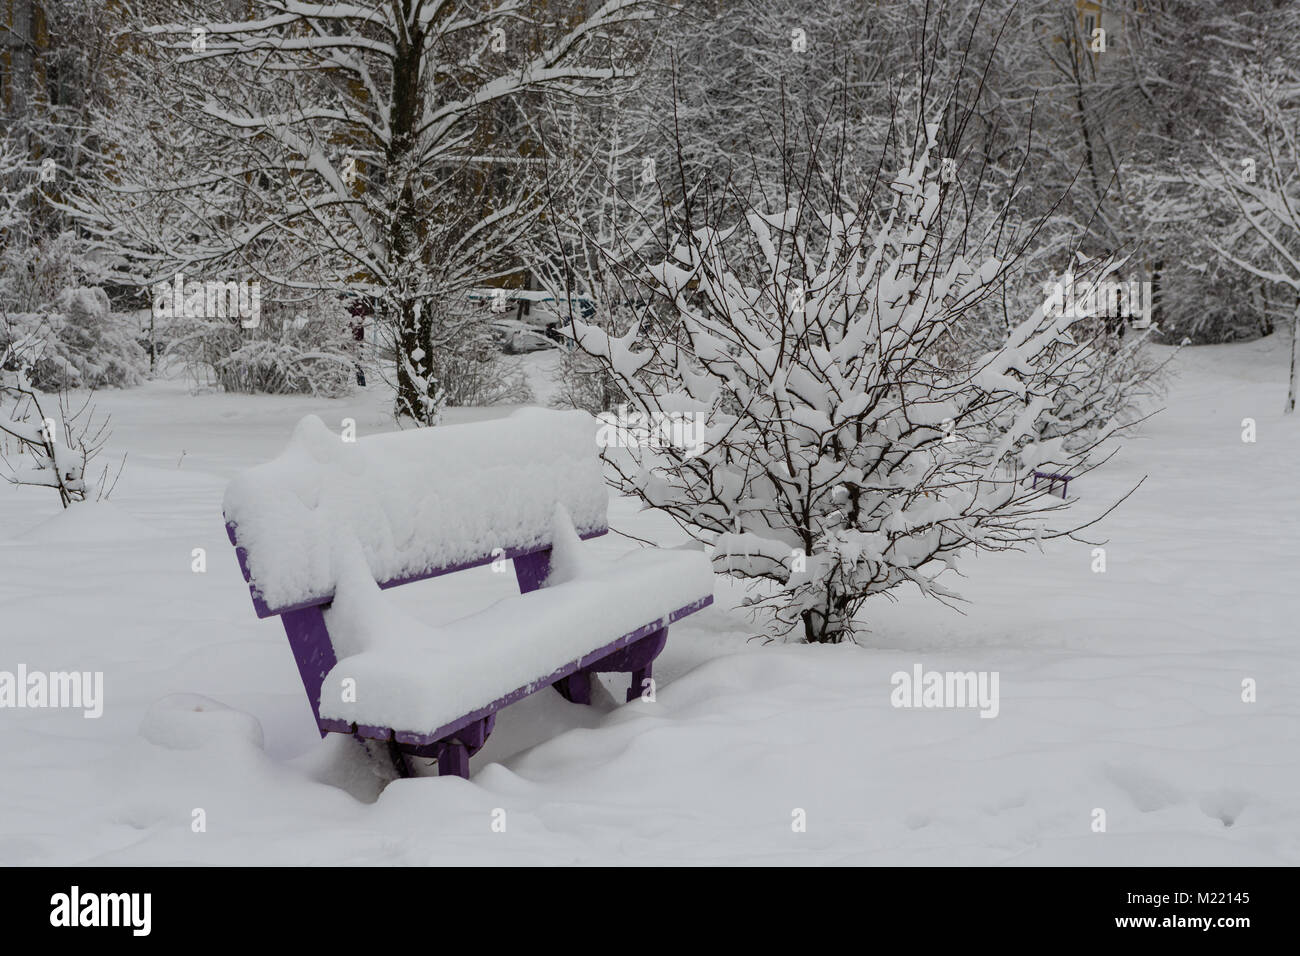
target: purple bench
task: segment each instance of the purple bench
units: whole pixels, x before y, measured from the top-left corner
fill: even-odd
[[[1036,490],[1039,480],[1045,480],[1049,482],[1048,493],[1055,495],[1055,489],[1057,482],[1061,482],[1061,492],[1059,496],[1063,499],[1067,497],[1069,482],[1073,476],[1062,474],[1045,472],[1035,470],[1032,477],[1032,488]]]
[[[469,759],[483,747],[501,709],[547,686],[573,703],[590,704],[593,673],[624,672],[632,675],[627,701],[638,698],[651,679],[653,662],[666,644],[668,625],[712,603],[712,575],[702,552],[645,550],[590,571],[550,580],[553,551],[571,565],[580,540],[605,535],[607,494],[601,479],[593,419],[581,413],[526,409],[499,421],[379,435],[346,444],[313,416],[303,420],[285,454],[234,479],[225,498],[226,527],[259,617],[280,616],[320,733],[345,733],[383,749],[401,777],[412,775],[411,757],[436,758],[440,774],[469,775]],[[512,562],[520,594],[454,623],[426,628],[420,621],[378,603],[381,590],[506,560]],[[360,702],[338,692],[350,680],[366,689]],[[373,634],[356,620],[378,617]]]

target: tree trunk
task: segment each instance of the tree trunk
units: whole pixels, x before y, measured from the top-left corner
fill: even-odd
[[[426,254],[423,239],[425,233],[414,197],[413,178],[421,174],[413,157],[417,146],[415,134],[421,113],[420,64],[424,34],[412,27],[408,37],[397,43],[392,80],[391,140],[386,158],[387,174],[395,190],[390,210],[389,237],[391,277],[385,316],[395,325],[397,396],[394,410],[398,417],[408,416],[420,425],[433,425],[437,418],[437,397],[432,375],[433,311],[418,293],[424,271],[420,258]]]
[[[432,372],[432,320],[429,309],[422,307],[422,303],[406,300],[397,304],[394,319],[398,329],[397,382],[396,414],[400,417],[409,417],[422,426],[436,424],[439,404]]]
[[[1292,345],[1288,396],[1285,411],[1288,415],[1295,410],[1297,390],[1297,372],[1300,365],[1300,301],[1297,301],[1292,326],[1293,341]]]
[[[33,33],[34,21],[32,0],[17,0],[12,9],[12,28],[9,38],[11,48],[10,59],[12,69],[10,77],[11,114],[19,119],[20,124],[29,122],[31,118],[27,116],[30,89],[35,86],[36,81],[32,51],[34,40]]]
[[[1163,259],[1157,259],[1152,266],[1151,285],[1150,314],[1148,318],[1152,325],[1159,327],[1163,319],[1163,311],[1160,303],[1162,298],[1161,289],[1162,276],[1164,267]]]
[[[803,611],[801,615],[804,628],[804,635],[806,643],[820,643],[839,644],[850,636],[849,610],[851,603],[849,596],[839,591],[833,583],[827,582],[827,589],[822,596],[824,603],[821,607],[815,607]]]

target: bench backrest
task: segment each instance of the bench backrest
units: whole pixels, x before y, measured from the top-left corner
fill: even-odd
[[[386,588],[549,548],[555,505],[563,505],[583,538],[607,531],[607,495],[596,445],[596,421],[585,412],[526,408],[496,421],[385,433],[346,442],[314,415],[301,420],[283,454],[234,478],[223,502],[228,534],[236,550],[260,618],[328,603],[335,592],[338,543],[348,538],[358,544],[377,583]]]

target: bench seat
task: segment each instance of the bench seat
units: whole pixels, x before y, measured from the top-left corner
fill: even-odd
[[[434,741],[454,731],[485,707],[524,696],[597,662],[590,655],[620,650],[619,639],[639,639],[708,604],[712,594],[712,572],[702,551],[645,549],[572,580],[501,600],[488,608],[443,626],[429,626],[399,610],[376,588],[341,586],[325,616],[335,646],[362,646],[367,649],[341,658],[323,681],[319,714],[323,721],[405,729]],[[355,700],[345,700],[343,679],[354,680]]]

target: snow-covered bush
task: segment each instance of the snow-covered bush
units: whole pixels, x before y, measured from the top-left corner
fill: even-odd
[[[504,356],[480,310],[469,305],[462,294],[430,300],[416,311],[427,334],[428,356],[421,352],[415,360],[427,366],[426,382],[433,388],[432,397],[435,407],[467,407],[525,403],[533,399],[521,362]],[[380,325],[380,361],[397,363],[402,352],[401,343],[391,329]],[[438,412],[431,421],[441,420]]]
[[[36,192],[36,179],[26,161],[27,151],[18,137],[6,129],[0,132],[0,262],[9,249],[15,246],[17,237],[27,232],[27,224],[24,207]],[[0,283],[5,282],[5,270],[0,269]]]
[[[1177,343],[1187,339],[1199,344],[1247,341],[1270,335],[1291,316],[1293,299],[1284,285],[1265,281],[1218,257],[1212,248],[1198,248],[1206,245],[1201,235],[1188,238],[1194,246],[1186,260],[1171,261],[1165,271],[1166,287],[1179,293],[1165,298],[1161,310],[1160,332],[1163,342]]]
[[[42,318],[48,324],[49,334],[30,368],[31,383],[39,390],[50,392],[79,388],[129,387],[142,383],[148,364],[147,355],[137,341],[137,329],[129,317],[112,312],[106,292],[97,287],[66,289],[58,298],[55,312]]]
[[[0,322],[3,340],[0,344],[0,462],[4,467],[1,477],[13,484],[46,487],[56,490],[64,507],[87,498],[91,488],[87,481],[90,463],[101,451],[108,434],[106,418],[98,418],[88,400],[73,410],[64,392],[43,404],[41,394],[31,383],[27,372],[33,365],[32,356],[43,346],[40,334],[19,334],[11,321]],[[106,467],[96,486],[98,498],[106,498],[113,488],[107,486],[108,472]]]
[[[0,305],[12,313],[41,313],[56,310],[60,299],[69,289],[94,285],[102,279],[102,269],[88,256],[84,242],[71,231],[31,240],[21,229],[15,229],[9,241],[0,243]]]
[[[169,354],[182,358],[192,379],[201,383],[212,383],[229,392],[279,394],[303,393],[324,397],[337,397],[348,393],[353,386],[359,350],[352,333],[352,318],[341,305],[330,303],[320,306],[296,309],[277,303],[262,303],[258,324],[246,329],[239,318],[180,317],[171,320]]]
[[[626,402],[626,396],[617,381],[604,364],[581,350],[565,351],[553,374],[553,383],[556,389],[553,404],[559,407],[582,409],[596,415],[612,410]]]
[[[1051,408],[1045,412],[1036,430],[1040,439],[1063,437],[1067,448],[1073,450],[1090,447],[1120,428],[1136,424],[1154,412],[1154,405],[1165,393],[1167,368],[1175,352],[1156,357],[1150,345],[1151,329],[1133,334],[1118,342],[1085,341],[1073,348]]]
[[[1069,338],[1048,348],[1042,368],[1051,369],[1059,385],[1050,408],[1043,415],[1035,432],[1041,440],[1063,435],[1070,450],[1084,448],[1118,428],[1132,425],[1149,415],[1166,390],[1166,370],[1175,352],[1156,353],[1150,339],[1163,330],[1153,325],[1145,329],[1132,328],[1122,317],[1084,314],[1071,325]],[[1063,290],[1087,303],[1090,296],[1101,295],[1126,263],[1110,258],[1092,260],[1082,259],[1060,277],[1054,275],[1041,285],[1029,281],[1023,272],[979,307],[974,321],[966,320],[955,330],[952,356],[958,361],[974,361],[997,345],[1009,329],[1000,316],[1029,314],[1047,304],[1054,309],[1073,307]]]
[[[840,642],[862,628],[857,614],[867,598],[909,582],[942,601],[958,597],[938,580],[964,551],[1009,549],[1071,532],[1051,520],[1067,504],[1030,485],[1035,469],[1077,475],[1087,468],[1088,447],[1067,447],[1070,430],[1043,440],[1039,434],[1085,348],[1072,337],[1073,315],[1052,313],[1045,303],[1014,324],[995,347],[971,361],[954,361],[945,345],[962,319],[1014,270],[1015,255],[985,255],[997,233],[962,234],[957,185],[941,182],[935,149],[939,126],[931,123],[919,136],[899,135],[901,169],[860,196],[846,198],[835,163],[813,151],[806,168],[785,167],[784,180],[765,194],[790,198],[788,206],[772,208],[763,198],[730,196],[716,208],[746,208],[742,221],[720,224],[705,205],[674,226],[679,237],[668,259],[650,268],[649,285],[665,308],[657,320],[618,339],[593,325],[577,329],[583,350],[602,358],[630,398],[633,412],[657,420],[690,415],[703,423],[703,447],[605,449],[617,488],[674,517],[688,532],[712,545],[715,570],[774,583],[749,600],[771,610],[770,631],[818,642]]]
[[[70,429],[58,427],[54,420],[45,417],[38,405],[34,409],[34,422],[27,413],[16,419],[7,418],[4,411],[0,411],[0,435],[16,440],[20,456],[25,460],[17,464],[10,463],[7,456],[0,455],[11,468],[4,477],[13,484],[46,487],[57,490],[64,507],[74,502],[84,500],[86,493],[85,473],[88,453]]]
[[[444,346],[433,351],[430,372],[431,381],[440,383],[439,393],[443,404],[452,407],[480,407],[505,404],[525,404],[533,399],[521,361],[502,357],[488,326],[476,325],[471,328],[470,341],[458,342],[456,346]]]

